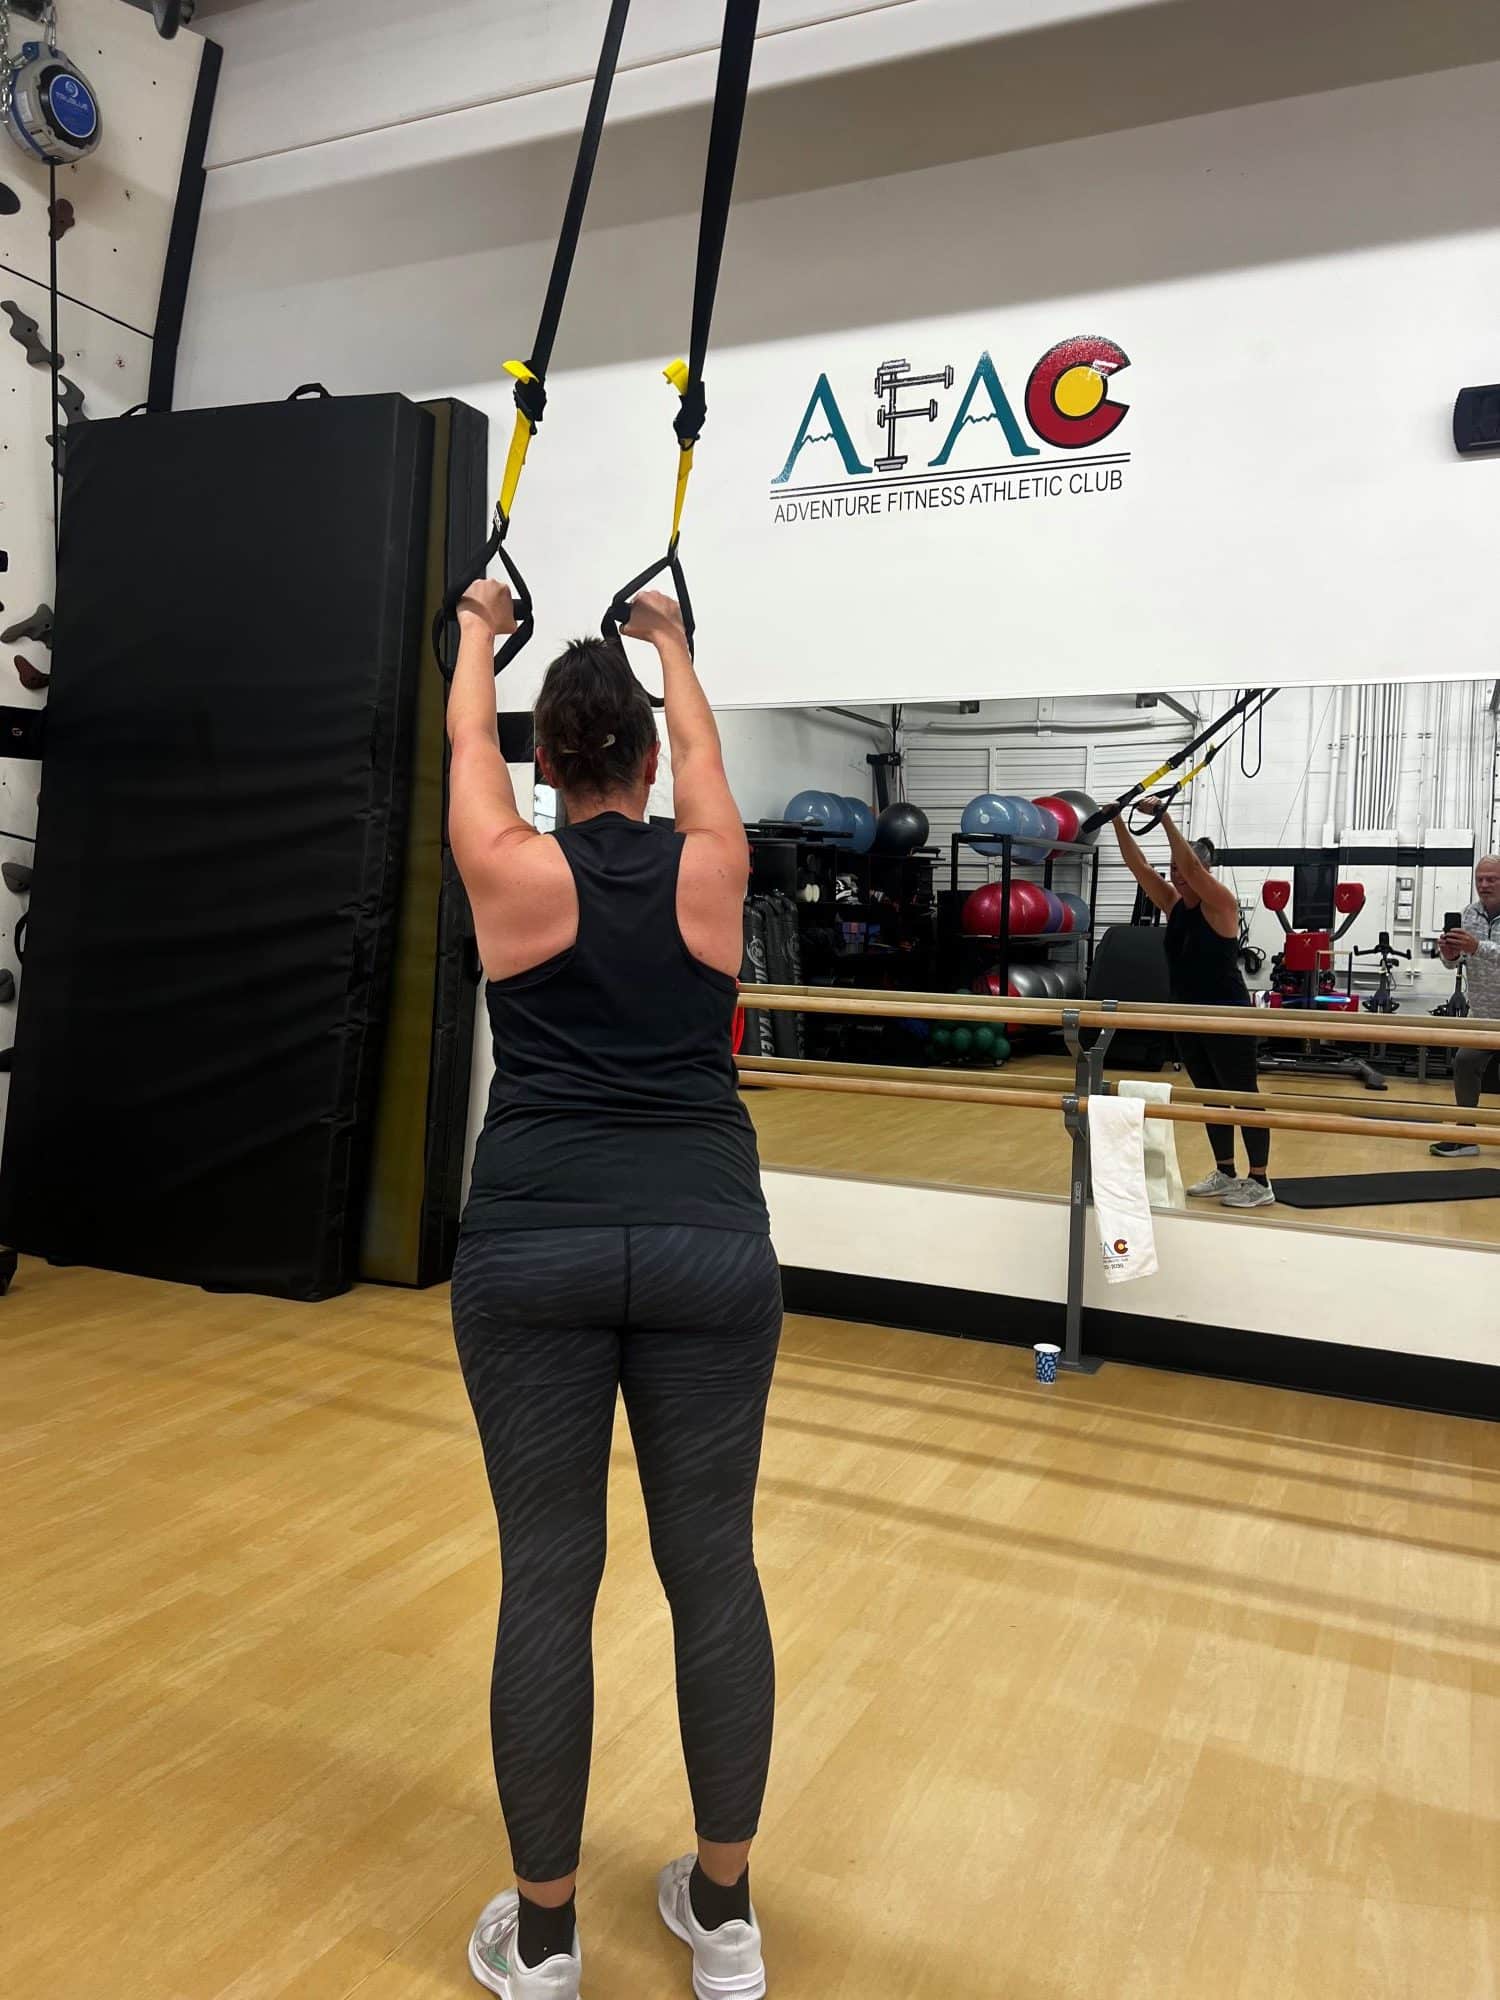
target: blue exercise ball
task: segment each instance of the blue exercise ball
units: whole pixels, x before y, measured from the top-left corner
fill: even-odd
[[[876,835],[876,819],[872,808],[864,801],[851,796],[843,796],[840,801],[849,815],[847,843],[856,854],[863,855],[872,850]]]
[[[1057,822],[1054,814],[1046,813],[1029,799],[1017,797],[1009,801],[1018,819],[1017,833],[1024,837],[1014,850],[1016,859],[1029,865],[1040,865],[1046,861],[1057,838]]]
[[[1059,893],[1061,902],[1071,912],[1073,921],[1071,927],[1074,932],[1087,932],[1091,923],[1091,913],[1089,904],[1084,898],[1074,893],[1064,891]]]
[[[806,790],[795,795],[789,803],[784,816],[786,821],[839,836],[849,831],[849,815],[844,801],[833,794],[819,790]]]
[[[976,851],[989,855],[998,855],[1003,851],[1000,836],[1019,834],[1023,830],[1015,813],[1016,799],[993,794],[981,794],[971,800],[964,810],[960,827],[964,835],[974,837],[978,842]]]

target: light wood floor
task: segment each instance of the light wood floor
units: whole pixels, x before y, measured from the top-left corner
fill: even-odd
[[[815,2000],[1492,2000],[1500,1979],[1500,1428],[1121,1368],[1039,1390],[1020,1351],[806,1319],[789,1325],[767,1439],[759,1548],[781,1656],[778,1753],[756,1879],[776,1995]],[[366,1290],[319,1308],[280,1305],[26,1263],[1,1311],[6,1604],[0,1771],[0,1993],[25,2000],[438,2000],[471,1992],[463,1948],[476,1908],[507,1876],[487,1757],[485,1704],[496,1567],[489,1504],[446,1324],[446,1296]],[[655,1867],[687,1844],[688,1814],[674,1736],[668,1625],[649,1565],[624,1431],[615,1452],[611,1567],[600,1609],[597,1753],[583,1899],[587,2000],[687,2000],[687,1970],[651,1905]]]
[[[1066,1196],[1071,1146],[1058,1113],[938,1101],[814,1094],[761,1089],[746,1092],[766,1167]],[[1285,1207],[1224,1219],[1226,1226],[1311,1226],[1500,1245],[1500,1200],[1420,1203],[1308,1211]],[[1431,1158],[1425,1142],[1276,1132],[1272,1143],[1271,1178],[1385,1171],[1452,1172],[1452,1165]],[[1264,1085],[1279,1092],[1347,1097],[1356,1112],[1368,1095],[1359,1084],[1337,1079],[1278,1075]],[[1394,1079],[1379,1103],[1410,1102],[1417,1117],[1423,1104],[1453,1105],[1452,1083]],[[1188,1184],[1210,1171],[1211,1155],[1201,1129],[1177,1127],[1178,1160]],[[1067,1058],[1059,1052],[1011,1061],[1003,1075],[1018,1085],[1041,1074],[1054,1079],[1068,1073]],[[1500,1166],[1500,1151],[1456,1164],[1466,1167]],[[1153,1080],[1173,1081],[1179,1072],[1166,1070]]]

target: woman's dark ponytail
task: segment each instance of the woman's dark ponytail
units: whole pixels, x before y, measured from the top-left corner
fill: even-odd
[[[606,795],[636,785],[649,750],[659,742],[655,717],[648,698],[631,671],[617,643],[601,638],[575,640],[550,666],[534,711],[538,745],[545,749],[558,789],[575,797]]]

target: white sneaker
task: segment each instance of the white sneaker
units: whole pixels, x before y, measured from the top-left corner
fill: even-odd
[[[1221,1207],[1239,1210],[1248,1210],[1275,1205],[1276,1199],[1273,1188],[1268,1184],[1262,1184],[1249,1176],[1232,1182],[1221,1200]]]
[[[658,1877],[658,1905],[663,1921],[675,1936],[692,1947],[693,1956],[693,1988],[698,2000],[760,2000],[767,1990],[761,1935],[752,1907],[750,1922],[734,1921],[710,1932],[700,1926],[692,1910],[689,1885],[695,1862],[691,1854],[668,1865]]]
[[[1237,1185],[1236,1179],[1216,1168],[1209,1176],[1186,1189],[1187,1195],[1191,1198],[1207,1199],[1221,1197]]]
[[[1428,1149],[1432,1156],[1442,1158],[1467,1157],[1478,1157],[1481,1150],[1477,1144],[1458,1141],[1443,1141],[1434,1143]]]
[[[502,2000],[580,2000],[581,1954],[576,1928],[571,1955],[556,1954],[536,1969],[523,1965],[517,1949],[519,1922],[519,1893],[513,1889],[496,1896],[481,1913],[469,1944],[469,1965],[475,1979]]]

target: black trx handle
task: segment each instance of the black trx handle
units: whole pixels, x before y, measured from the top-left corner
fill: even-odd
[[[517,626],[495,653],[494,670],[496,676],[519,654],[534,635],[534,612],[530,589],[504,545],[504,526],[497,510],[495,525],[487,542],[459,569],[469,580],[451,587],[434,619],[432,641],[435,657],[446,678],[451,677],[446,644],[449,625],[456,617],[458,607],[471,585],[486,573],[491,563],[498,558],[512,587]]]
[[[529,362],[506,362],[506,372],[514,377],[517,415],[490,538],[472,565],[465,564],[447,592],[433,627],[434,654],[445,679],[450,678],[455,656],[450,653],[451,628],[458,605],[468,589],[498,556],[516,595],[518,629],[495,654],[496,675],[526,646],[535,631],[531,592],[504,547],[510,526],[514,499],[531,440],[543,419],[547,401],[546,380],[584,221],[631,0],[613,0],[537,331]]]
[[[670,571],[681,607],[690,653],[693,649],[695,627],[679,551],[680,530],[694,450],[705,425],[707,408],[704,376],[742,134],[758,22],[759,0],[727,0],[701,210],[689,355],[664,371],[682,399],[674,419],[679,458],[672,527],[666,554],[616,592],[602,623],[605,636],[614,640],[628,619],[628,601],[662,573]]]
[[[1280,690],[1273,688],[1246,690],[1234,703],[1164,764],[1111,803],[1100,807],[1081,824],[1078,838],[1083,839],[1103,828],[1126,811],[1146,816],[1137,820],[1135,831],[1147,834],[1158,826],[1182,791],[1212,763],[1229,742],[1233,741],[1253,717],[1261,712]],[[1213,740],[1228,725],[1233,725],[1213,746],[1162,795],[1156,795],[1144,804],[1136,803]]]

